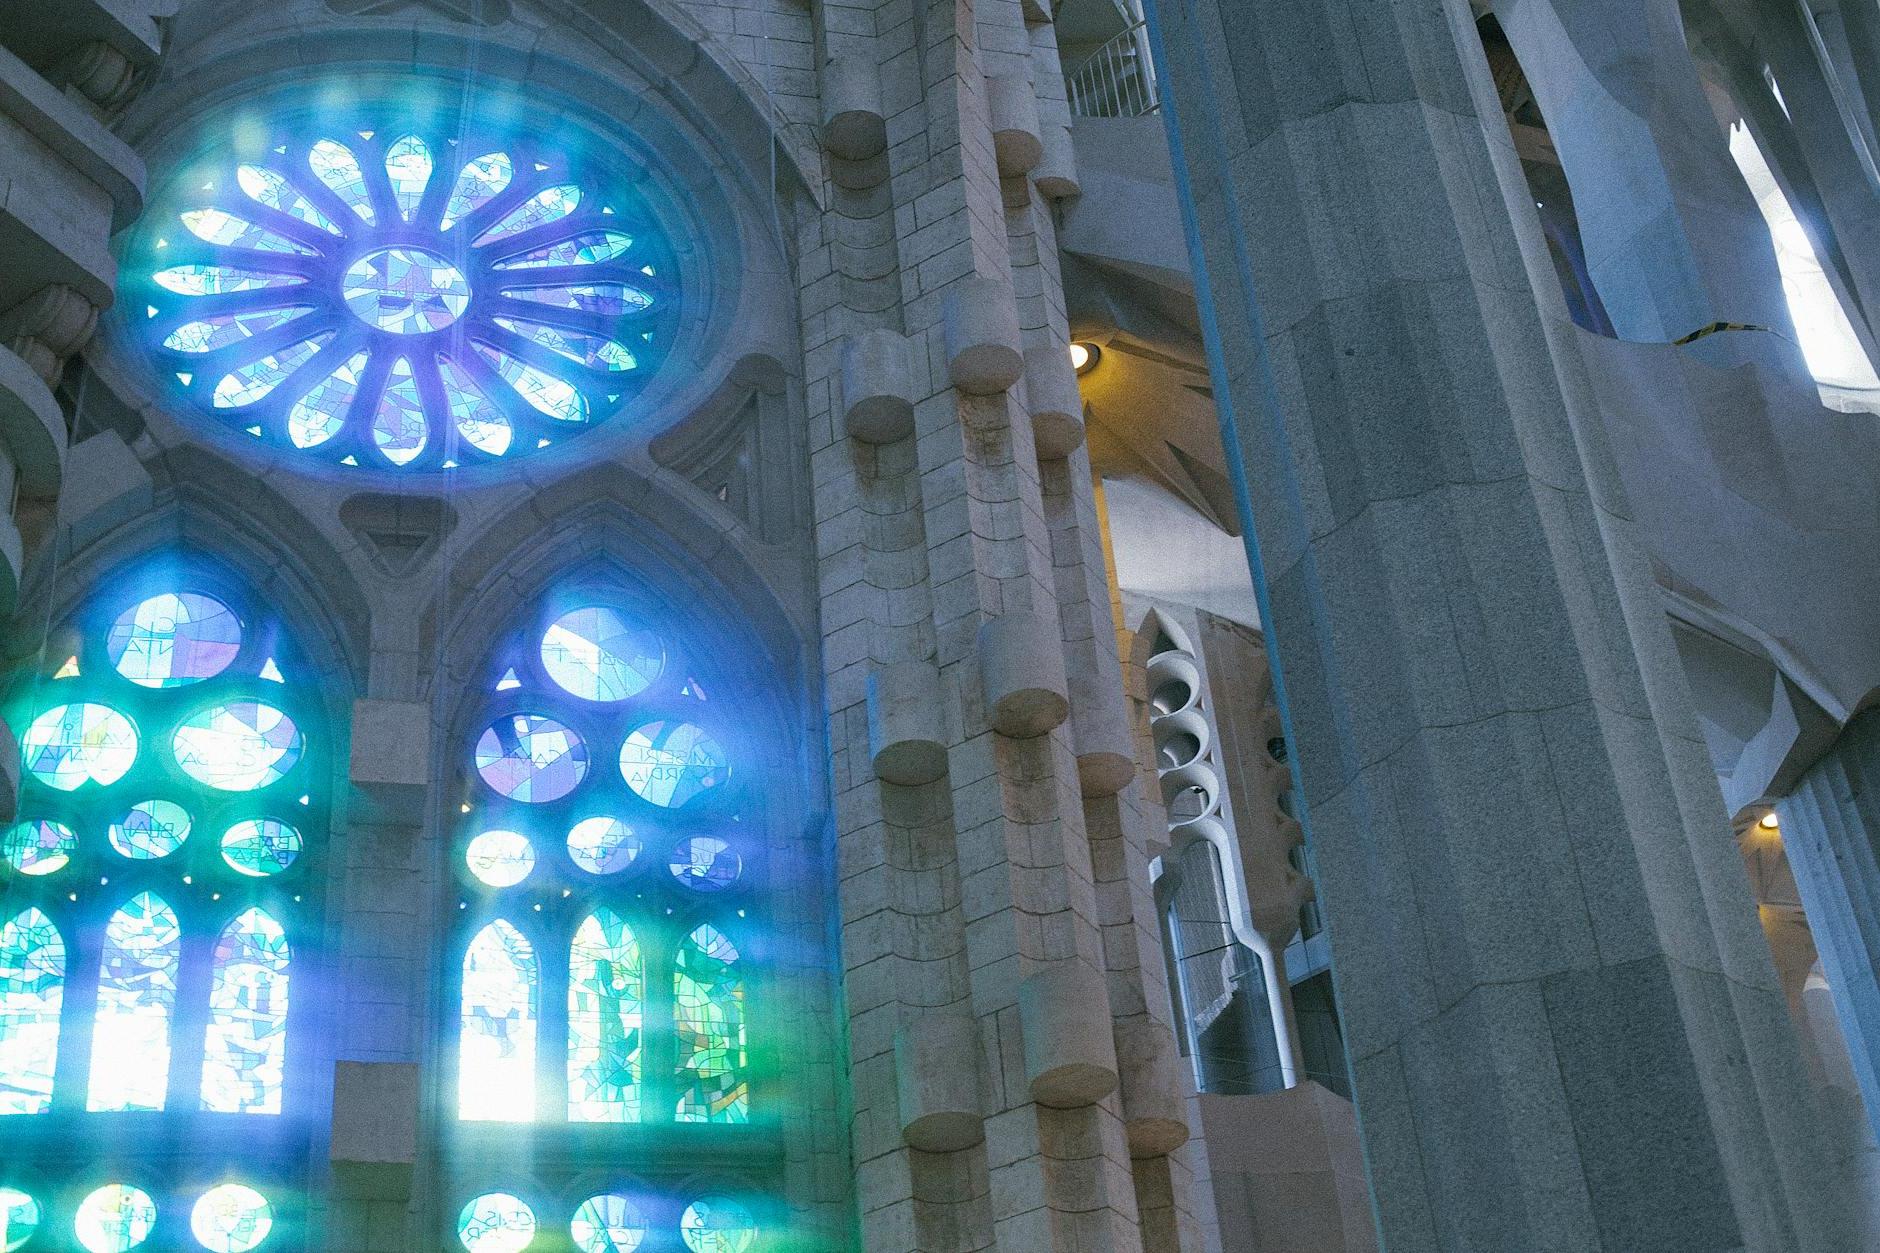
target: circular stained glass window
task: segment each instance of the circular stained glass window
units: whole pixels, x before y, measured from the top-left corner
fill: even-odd
[[[16,1188],[0,1186],[0,1253],[13,1253],[24,1246],[37,1229],[41,1216],[40,1206],[32,1196]]]
[[[76,1238],[89,1253],[123,1253],[142,1244],[156,1223],[156,1206],[148,1193],[138,1188],[122,1184],[111,1184],[93,1191],[80,1202],[74,1222]]]
[[[211,1189],[198,1200],[191,1213],[191,1230],[202,1247],[216,1253],[245,1253],[256,1248],[268,1236],[273,1224],[272,1208],[264,1196],[252,1188],[238,1184],[226,1184]]]
[[[518,1197],[504,1193],[488,1193],[477,1197],[464,1206],[458,1221],[458,1237],[468,1253],[518,1253],[533,1241],[536,1230],[536,1219],[530,1207]]]
[[[588,1199],[577,1210],[569,1227],[574,1244],[582,1253],[633,1253],[645,1239],[646,1227],[640,1212],[629,1198],[616,1194],[603,1194]]]
[[[109,826],[108,836],[113,848],[123,856],[136,860],[150,860],[165,857],[181,846],[187,837],[191,826],[190,816],[181,806],[165,800],[151,800],[134,805],[124,817]]]
[[[627,784],[637,795],[658,806],[680,808],[699,796],[723,787],[731,776],[724,748],[705,730],[692,723],[659,721],[640,726],[627,737],[620,754],[620,768]]]
[[[550,677],[561,687],[581,699],[598,702],[615,702],[640,694],[658,678],[665,664],[664,649],[656,635],[633,624],[617,611],[603,607],[587,607],[564,614],[547,629],[541,644],[541,658]]]
[[[524,803],[546,803],[567,795],[585,778],[588,762],[586,745],[575,730],[541,715],[519,714],[500,718],[482,733],[475,750],[475,763],[480,776],[502,796]]]
[[[577,866],[591,874],[602,875],[618,873],[627,869],[637,857],[642,847],[639,837],[627,824],[615,818],[601,816],[584,819],[573,825],[567,837],[567,845],[570,856]]]
[[[484,831],[472,839],[466,850],[466,862],[473,875],[480,881],[494,887],[513,886],[528,877],[535,865],[535,854],[527,838],[517,832],[504,830]]]
[[[278,782],[297,761],[303,748],[301,733],[285,712],[260,701],[244,700],[210,706],[186,718],[173,734],[172,745],[178,765],[196,781],[222,791],[250,791]]]
[[[10,828],[0,842],[0,855],[20,873],[37,876],[51,874],[66,866],[77,845],[76,835],[70,827],[52,820],[23,821]]]
[[[180,686],[218,675],[234,660],[241,646],[241,624],[232,610],[217,599],[196,593],[165,593],[143,600],[118,617],[107,636],[107,654],[120,675],[143,687],[161,688]]]
[[[265,818],[237,822],[220,839],[223,859],[236,871],[252,877],[263,877],[285,871],[294,861],[304,846],[302,836],[295,827],[275,819]]]
[[[757,1234],[755,1222],[747,1208],[737,1201],[722,1196],[707,1196],[696,1200],[686,1208],[681,1219],[681,1234],[687,1247],[694,1253],[744,1253],[754,1246]]]
[[[136,759],[138,735],[129,720],[116,710],[96,703],[77,703],[50,708],[33,720],[21,742],[22,758],[28,770],[40,781],[59,791],[74,791],[89,781],[108,786],[124,776]]]
[[[741,871],[741,860],[729,843],[720,838],[708,836],[694,836],[682,840],[674,847],[668,867],[675,879],[688,888],[703,892],[719,892],[735,883]]]
[[[420,132],[377,117],[348,132],[285,126],[266,146],[229,152],[220,175],[179,188],[172,209],[147,218],[145,330],[160,368],[194,409],[263,442],[342,465],[418,471],[513,457],[582,433],[632,403],[669,350],[680,307],[679,269],[658,216],[643,197],[649,184],[561,136],[483,135],[454,119]]]

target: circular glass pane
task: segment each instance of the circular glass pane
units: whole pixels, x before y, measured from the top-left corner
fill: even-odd
[[[11,1253],[25,1245],[37,1229],[41,1216],[40,1206],[35,1199],[23,1191],[10,1187],[0,1187],[0,1253]]]
[[[569,727],[544,716],[519,713],[499,719],[484,731],[475,749],[475,763],[481,777],[502,796],[524,803],[545,803],[567,795],[585,778],[588,762],[587,748],[579,735]]]
[[[567,845],[570,856],[577,866],[591,874],[602,875],[618,873],[627,869],[641,852],[641,842],[633,829],[619,819],[599,816],[580,820],[569,831]]]
[[[96,703],[77,703],[51,708],[33,720],[21,742],[22,758],[28,770],[43,784],[61,791],[74,791],[89,781],[108,786],[124,776],[136,759],[138,735],[127,717],[113,709]]]
[[[302,850],[303,840],[297,828],[273,818],[244,820],[231,826],[220,841],[223,859],[236,871],[252,877],[262,877],[282,872],[292,864]]]
[[[646,1235],[645,1223],[639,1211],[627,1197],[616,1194],[602,1194],[584,1201],[572,1219],[570,1229],[573,1241],[581,1253],[631,1253],[640,1246]]]
[[[196,593],[165,593],[145,599],[119,616],[107,637],[107,654],[119,674],[141,686],[159,688],[180,686],[220,674],[234,660],[240,649],[242,630],[234,611],[217,599]]]
[[[504,1193],[487,1193],[473,1199],[461,1211],[458,1223],[458,1237],[468,1253],[518,1253],[533,1241],[536,1229],[536,1220],[530,1207],[518,1197]]]
[[[635,793],[657,806],[680,808],[703,794],[722,787],[729,780],[730,770],[723,747],[704,729],[692,723],[659,721],[643,725],[629,735],[621,750],[620,767],[625,780]]]
[[[54,873],[66,865],[77,846],[76,834],[66,825],[50,820],[23,821],[10,828],[0,843],[0,855],[17,870],[24,874],[38,876]]]
[[[612,703],[641,693],[659,677],[665,662],[663,647],[656,635],[633,624],[612,608],[586,607],[562,615],[546,630],[540,649],[543,664],[552,680],[573,695],[591,701]]]
[[[471,840],[466,850],[466,862],[473,875],[483,883],[497,887],[513,886],[528,877],[535,865],[535,855],[528,839],[519,833],[505,830],[492,830],[481,833]]]
[[[149,1194],[138,1188],[122,1184],[110,1184],[88,1194],[79,1205],[74,1224],[77,1239],[89,1253],[123,1253],[144,1243],[156,1221],[156,1207]]]
[[[238,1184],[225,1184],[211,1189],[198,1200],[191,1213],[191,1229],[198,1242],[213,1253],[246,1253],[261,1244],[272,1228],[272,1213],[269,1201],[253,1188]]]
[[[700,1197],[686,1208],[681,1220],[681,1234],[688,1248],[695,1253],[743,1253],[753,1247],[757,1233],[756,1225],[748,1209],[737,1201],[721,1196]]]
[[[719,892],[735,883],[741,872],[741,859],[728,842],[720,838],[708,836],[693,836],[682,840],[674,847],[668,867],[676,880],[688,888],[703,892]]]
[[[279,780],[297,762],[303,747],[302,735],[285,712],[260,701],[244,700],[210,706],[191,715],[175,731],[172,744],[178,766],[199,782],[222,791],[246,791],[265,787]]]
[[[191,828],[191,817],[180,805],[164,800],[151,800],[134,805],[127,814],[108,828],[108,836],[113,848],[123,856],[136,860],[151,860],[167,856],[183,844]]]
[[[370,251],[345,270],[342,295],[347,307],[367,325],[400,335],[422,334],[446,328],[462,315],[469,302],[470,288],[462,273],[445,258],[424,248],[396,247]]]

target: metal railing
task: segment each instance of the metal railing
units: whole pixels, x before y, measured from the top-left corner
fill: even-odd
[[[1136,117],[1159,111],[1159,96],[1154,65],[1151,59],[1146,22],[1138,22],[1111,38],[1066,77],[1072,115],[1087,117]]]

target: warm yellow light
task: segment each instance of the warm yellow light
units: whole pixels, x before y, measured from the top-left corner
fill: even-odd
[[[1094,343],[1072,342],[1069,347],[1070,359],[1076,373],[1083,374],[1095,365],[1102,352]]]
[[[1763,816],[1760,820],[1760,825],[1764,828],[1770,830],[1775,830],[1779,828],[1779,818],[1776,812],[1772,811]]]

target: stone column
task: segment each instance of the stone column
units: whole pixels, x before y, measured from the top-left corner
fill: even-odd
[[[1638,541],[1572,349],[1575,340],[1464,0],[1246,5],[1220,0],[1161,0],[1154,20],[1228,460],[1240,478],[1329,930],[1382,1246],[1393,1250],[1838,1250],[1852,1247],[1820,1155],[1800,1056]]]

